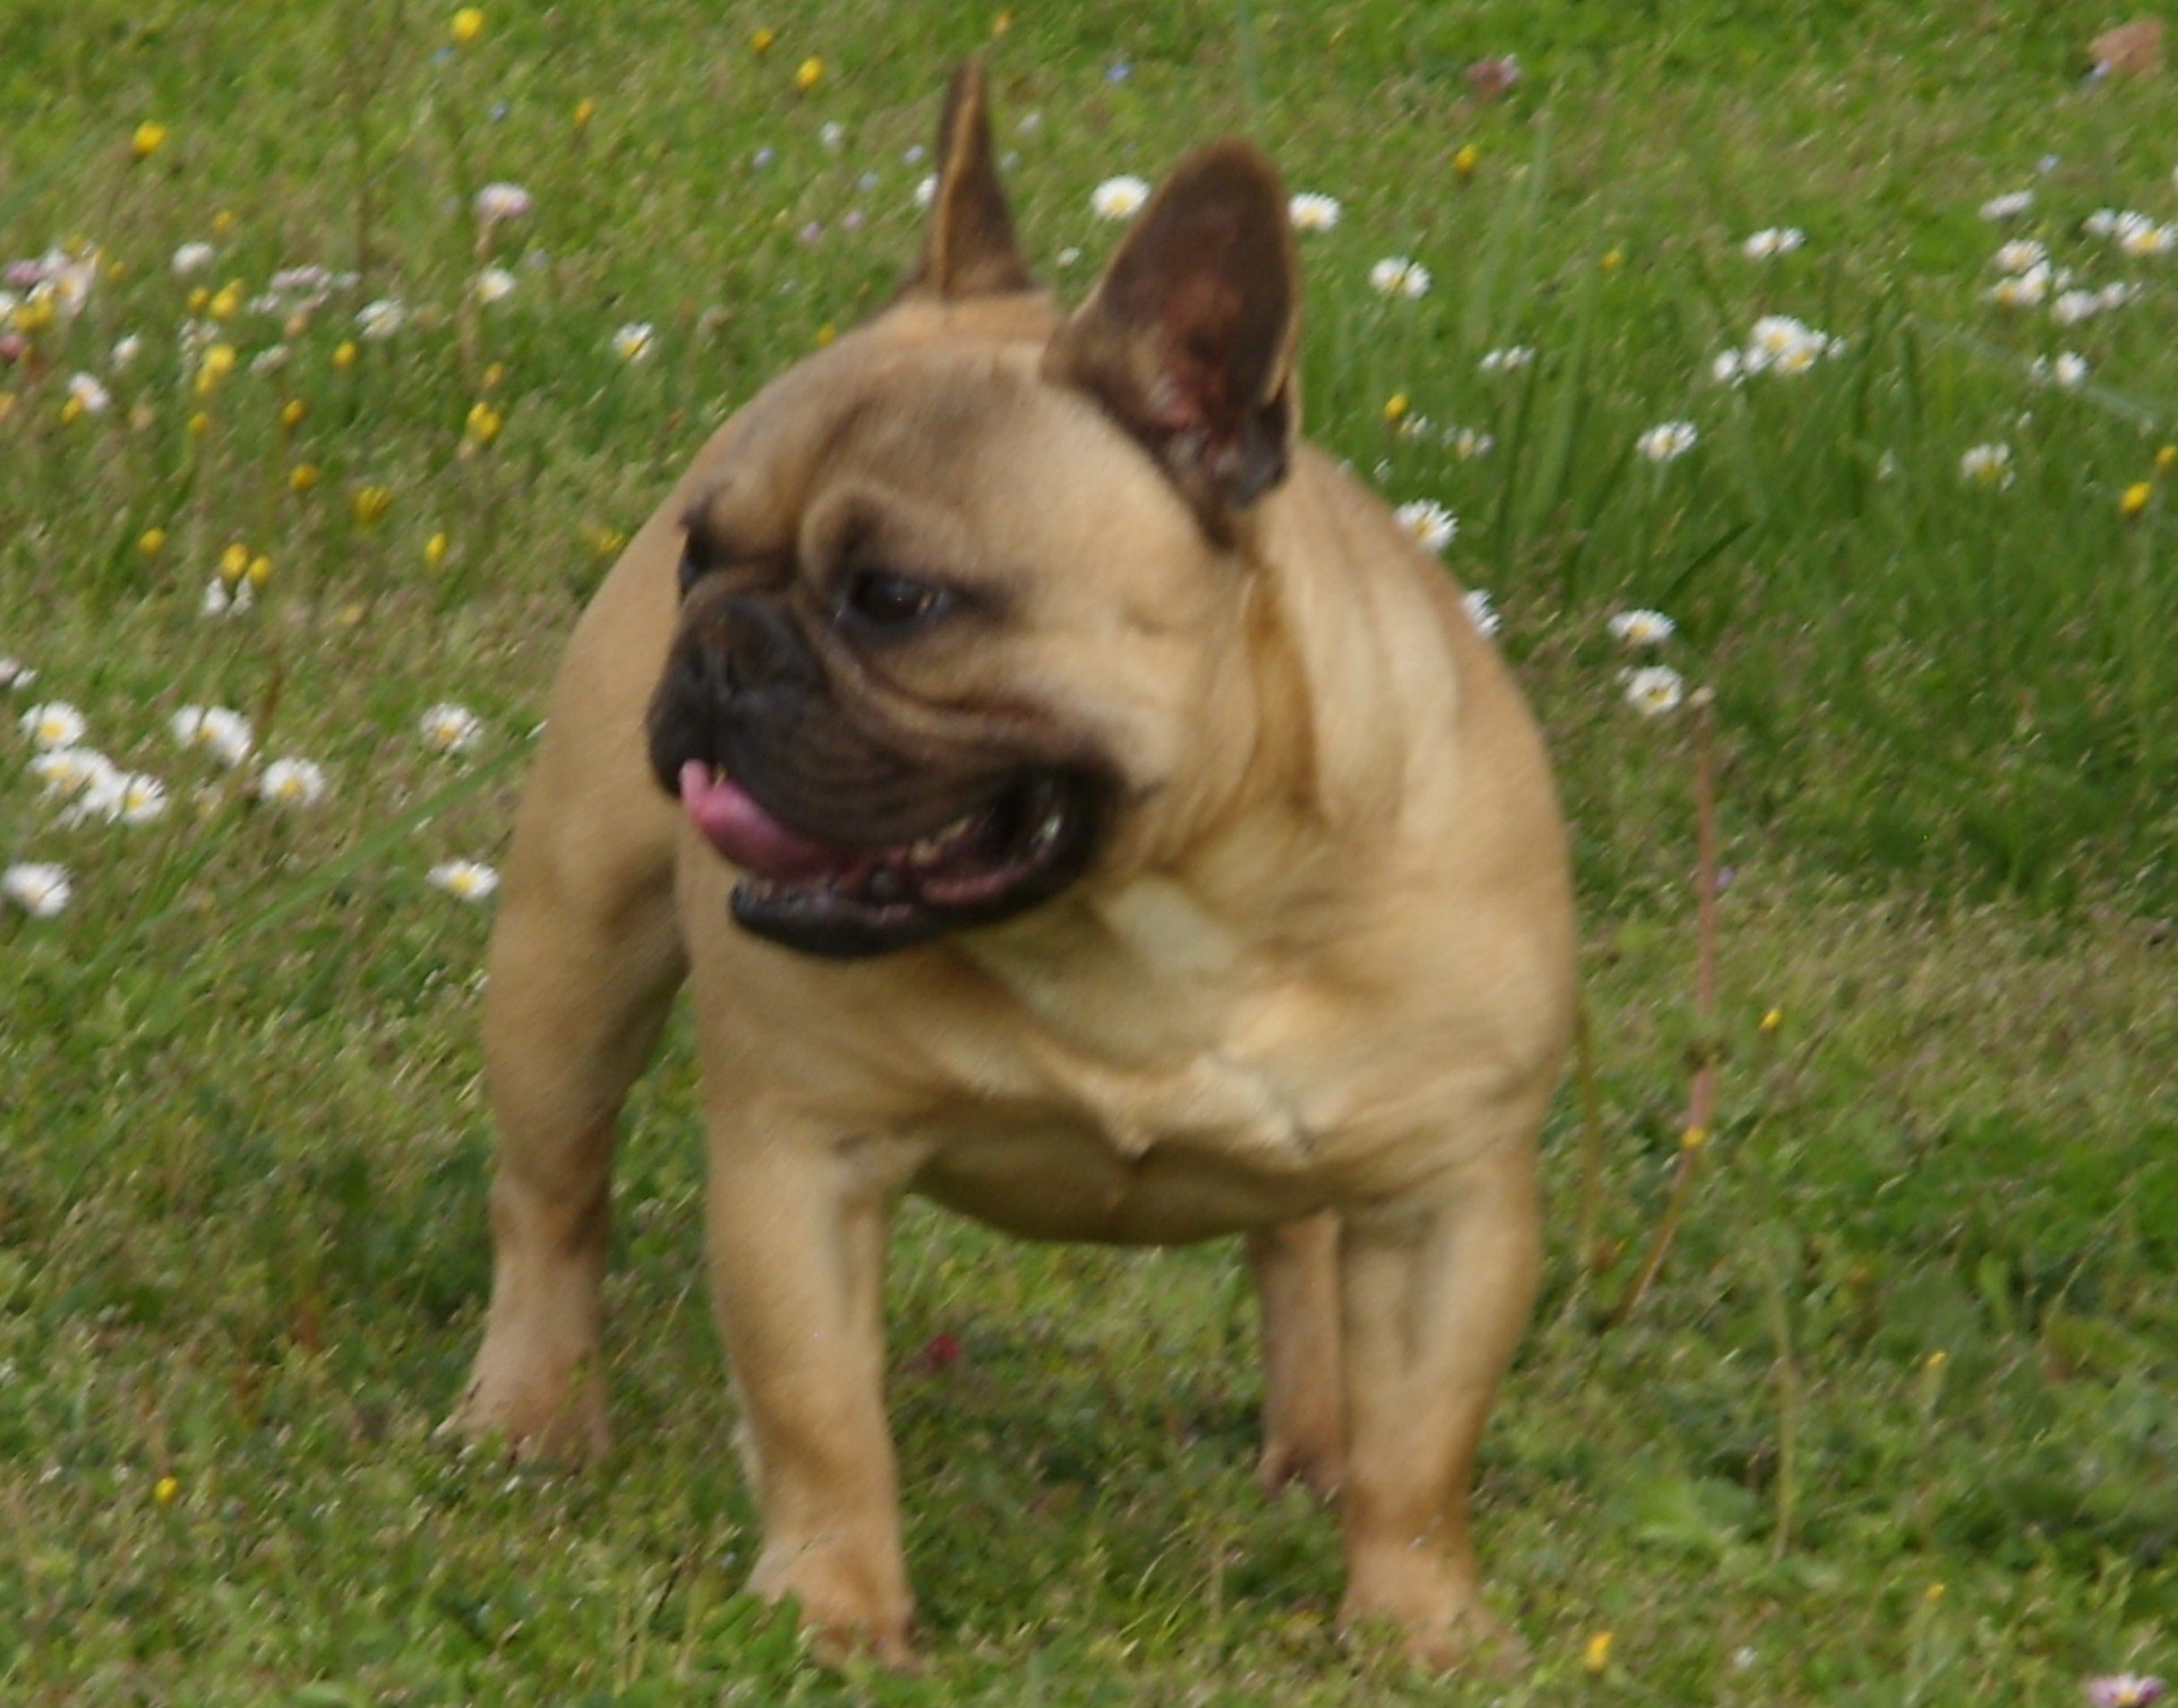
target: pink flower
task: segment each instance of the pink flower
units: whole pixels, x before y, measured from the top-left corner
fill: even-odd
[[[2147,1708],[2164,1695],[2165,1681],[2158,1677],[2132,1673],[2122,1673],[2088,1679],[2084,1687],[2088,1699],[2099,1708]]]

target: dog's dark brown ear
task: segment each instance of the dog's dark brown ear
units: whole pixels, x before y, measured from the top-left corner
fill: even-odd
[[[1057,333],[1042,361],[1046,378],[1085,391],[1155,456],[1210,526],[1251,502],[1284,478],[1299,414],[1293,365],[1298,333],[1298,274],[1286,197],[1274,167],[1253,144],[1230,138],[1207,146],[1183,160],[1142,212],[1089,299]]]
[[[922,258],[902,290],[952,299],[1031,289],[1034,285],[1019,254],[1010,214],[992,156],[982,64],[973,57],[960,64],[950,82],[940,121],[937,145],[938,176]]]

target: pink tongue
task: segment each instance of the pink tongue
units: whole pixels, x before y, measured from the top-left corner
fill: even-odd
[[[801,837],[778,822],[736,784],[700,760],[686,761],[679,776],[681,801],[693,826],[727,859],[757,877],[792,883],[841,872],[852,863],[853,855]]]

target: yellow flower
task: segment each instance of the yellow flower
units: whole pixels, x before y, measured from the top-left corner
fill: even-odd
[[[233,370],[238,358],[233,346],[223,343],[215,343],[207,349],[200,365],[195,381],[195,392],[200,397],[209,397]]]
[[[1013,14],[1010,9],[1001,9],[994,17],[991,28],[991,33],[994,39],[1004,37],[1009,30],[1013,22]]]
[[[501,413],[486,402],[479,401],[472,407],[467,416],[466,430],[467,437],[478,445],[489,445],[499,434],[502,423]]]
[[[59,415],[64,424],[71,424],[83,414],[83,406],[80,399],[72,395],[64,401]]]
[[[427,540],[424,548],[424,558],[426,568],[434,571],[439,568],[444,558],[449,545],[448,536],[442,530],[433,534]]]
[[[480,7],[463,7],[456,12],[451,21],[450,32],[452,40],[457,46],[465,47],[471,45],[482,35],[484,26],[484,14]]]
[[[776,30],[768,27],[759,27],[751,33],[750,47],[753,52],[760,56],[767,52],[778,39]]]
[[[202,286],[192,288],[185,299],[185,305],[189,311],[193,313],[202,312],[210,299],[210,290]]]
[[[299,494],[308,492],[319,483],[320,471],[314,464],[305,461],[296,465],[288,471],[287,483],[291,491]]]
[[[238,541],[230,543],[223,551],[219,564],[219,578],[230,586],[238,581],[247,573],[251,560],[251,554],[246,545]]]
[[[232,210],[222,208],[216,212],[211,221],[211,227],[214,236],[225,236],[231,234],[238,222],[237,217]]]
[[[208,433],[211,425],[211,416],[206,412],[199,409],[190,416],[186,424],[187,431],[193,436],[201,437]]]
[[[163,549],[167,538],[166,529],[154,526],[141,535],[137,543],[140,552],[148,556],[155,556]]]
[[[481,389],[487,393],[495,390],[503,382],[507,373],[506,365],[495,362],[487,366],[482,377]]]
[[[586,97],[578,101],[573,110],[572,122],[575,129],[580,131],[588,125],[595,115],[596,105],[594,100]]]
[[[139,160],[146,159],[161,146],[167,135],[167,127],[158,122],[147,119],[137,125],[133,134],[131,146],[133,158]]]
[[[2121,514],[2127,519],[2138,518],[2144,511],[2152,498],[2153,489],[2150,483],[2143,481],[2132,484],[2126,488],[2120,501]]]
[[[1765,1034],[1773,1034],[1780,1027],[1782,1020],[1781,1008],[1772,1007],[1765,1011],[1760,1021],[1760,1030]]]
[[[2158,449],[2155,456],[2155,468],[2157,473],[2166,475],[2170,473],[2174,466],[2178,466],[2178,444],[2165,444]]]
[[[1382,407],[1382,416],[1387,423],[1395,423],[1402,419],[1408,413],[1410,407],[1409,398],[1402,391],[1389,397]]]
[[[241,305],[243,287],[239,279],[229,281],[210,298],[207,310],[214,319],[224,321],[233,317]]]
[[[385,485],[373,484],[358,487],[353,496],[352,506],[355,521],[359,528],[369,528],[381,519],[390,507],[392,494]]]
[[[251,560],[245,571],[247,579],[253,587],[262,588],[268,581],[272,570],[271,562],[268,555],[259,554]]]
[[[1453,165],[1456,175],[1462,180],[1471,179],[1479,166],[1479,155],[1477,146],[1470,143],[1462,146],[1453,156]]]
[[[331,359],[336,369],[345,369],[352,365],[356,358],[357,348],[352,339],[345,339],[336,348]]]
[[[1681,1149],[1691,1152],[1697,1150],[1705,1144],[1708,1137],[1706,1129],[1697,1125],[1689,1125],[1681,1135]]]
[[[798,92],[806,93],[814,88],[822,77],[824,68],[820,59],[813,56],[807,58],[798,66],[794,77],[794,86]]]
[[[617,556],[625,545],[625,536],[617,530],[593,524],[584,524],[579,531],[584,541],[598,558],[610,558]]]
[[[293,432],[307,416],[307,405],[302,399],[292,399],[284,404],[279,416],[279,425],[284,431]]]
[[[1584,1646],[1582,1662],[1584,1669],[1591,1674],[1600,1674],[1606,1668],[1613,1641],[1613,1633],[1608,1630],[1596,1632],[1588,1639]]]
[[[1948,1360],[1948,1353],[1942,1348],[1929,1353],[1925,1362],[1925,1368],[1933,1372],[1941,1369]]]
[[[1946,1584],[1941,1580],[1929,1583],[1924,1592],[1925,1600],[1932,1603],[1942,1599],[1946,1592]]]
[[[1599,265],[1605,271],[1615,270],[1622,264],[1624,257],[1622,249],[1614,247],[1605,253],[1599,261]]]
[[[827,322],[821,324],[815,332],[813,340],[818,348],[828,346],[837,336],[836,327],[833,322]]]
[[[162,1505],[171,1503],[178,1494],[179,1485],[177,1479],[169,1474],[159,1478],[153,1487],[153,1495],[156,1501]]]

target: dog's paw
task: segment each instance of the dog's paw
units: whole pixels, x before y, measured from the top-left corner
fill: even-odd
[[[1435,1673],[1461,1669],[1502,1677],[1516,1674],[1530,1665],[1530,1653],[1516,1632],[1487,1610],[1461,1574],[1446,1571],[1442,1564],[1415,1556],[1405,1571],[1373,1573],[1351,1582],[1338,1615],[1338,1630],[1351,1641],[1366,1641],[1372,1631],[1392,1639],[1412,1663]]]
[[[750,1579],[749,1589],[766,1600],[792,1607],[805,1634],[812,1655],[834,1669],[866,1660],[893,1670],[910,1671],[919,1669],[911,1641],[912,1604],[897,1566],[873,1560],[840,1541],[826,1541],[798,1548],[767,1544]]]
[[[602,1384],[578,1369],[567,1382],[518,1384],[495,1378],[481,1365],[459,1406],[441,1428],[440,1435],[479,1446],[500,1446],[520,1461],[578,1466],[601,1458],[610,1446]]]
[[[1299,1482],[1326,1503],[1335,1498],[1342,1481],[1344,1467],[1343,1449],[1336,1443],[1308,1439],[1274,1438],[1266,1440],[1257,1463],[1256,1472],[1257,1484],[1266,1498],[1273,1498],[1291,1483]]]

